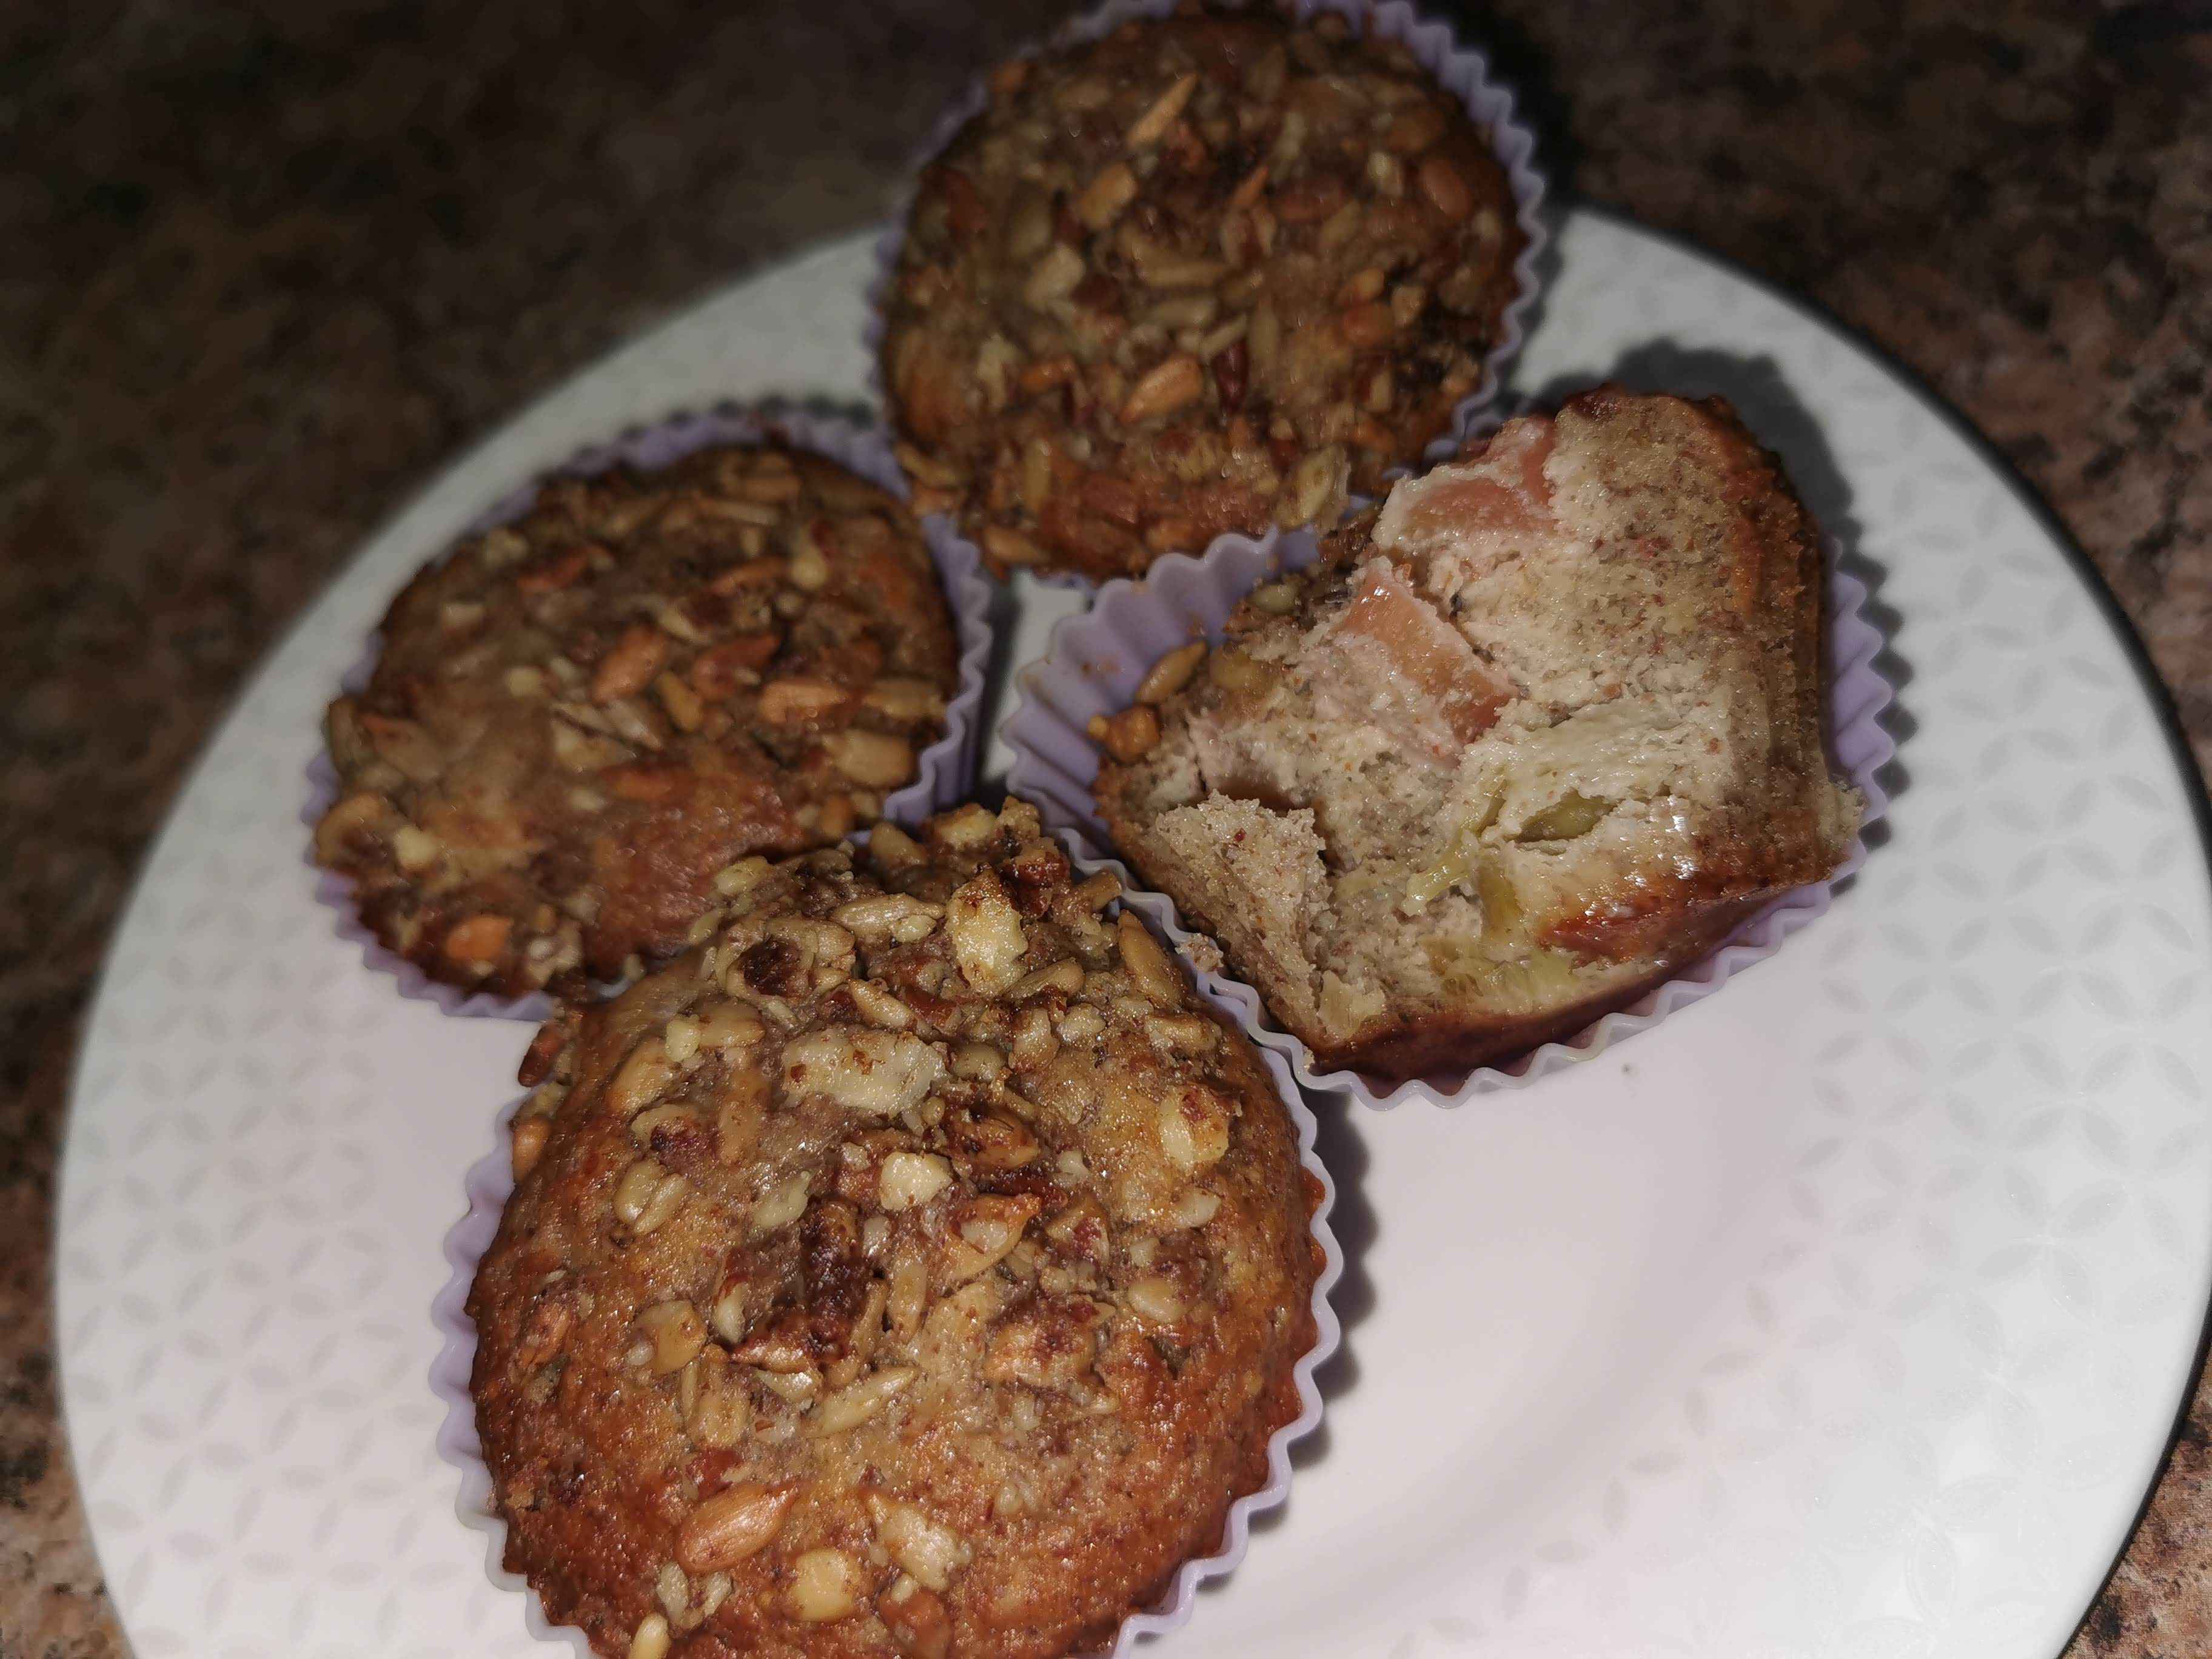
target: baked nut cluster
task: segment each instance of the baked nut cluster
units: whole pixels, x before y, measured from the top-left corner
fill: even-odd
[[[882,368],[919,510],[951,512],[1000,574],[1018,566],[1073,571],[1094,579],[1139,573],[1166,550],[1200,551],[1219,532],[1334,521],[1352,490],[1376,492],[1387,469],[1416,460],[1477,386],[1516,285],[1512,265],[1522,243],[1504,173],[1465,109],[1396,42],[1358,40],[1335,13],[1299,23],[1271,10],[1196,9],[1124,24],[1099,41],[1004,65],[991,77],[989,101],[924,173],[888,301]]]
[[[878,817],[885,796],[916,778],[919,754],[940,734],[957,673],[954,628],[934,566],[913,519],[896,498],[824,458],[773,442],[702,451],[665,470],[550,481],[520,520],[470,539],[416,577],[392,604],[369,684],[330,705],[325,733],[340,791],[314,832],[317,860],[351,879],[361,917],[385,945],[441,981],[511,995],[605,980],[680,947],[715,896],[714,875],[748,852],[789,853],[830,842]]]
[[[533,1091],[512,1129],[519,1183],[472,1288],[479,1431],[509,1533],[506,1562],[607,1655],[1050,1655],[1104,1641],[1190,1557],[1218,1549],[1231,1502],[1265,1483],[1268,1438],[1299,1411],[1293,1367],[1313,1346],[1316,1184],[1303,1171],[1291,1118],[1249,1040],[1223,1022],[1100,874],[1080,881],[1026,804],[966,807],[908,833],[879,824],[868,844],[730,866],[709,938],[617,998],[549,1022],[523,1065]]]

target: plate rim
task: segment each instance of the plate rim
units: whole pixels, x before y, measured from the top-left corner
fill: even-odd
[[[2097,564],[2057,512],[2014,462],[1917,368],[1820,301],[1786,287],[1727,252],[1705,246],[1674,230],[1647,224],[1617,207],[1562,191],[1556,201],[1564,213],[1585,214],[1629,233],[1648,237],[1688,258],[1714,265],[1795,313],[1857,349],[1887,373],[1996,478],[2054,545],[2124,657],[2166,746],[2193,826],[2198,855],[2212,878],[2212,785],[2197,759],[2174,697],[2142,636]],[[2149,1478],[2122,1535],[2052,1659],[2070,1649],[2111,1588],[2163,1486],[2212,1352],[2212,1297],[2208,1297],[2199,1318],[2193,1353]],[[1869,586],[1868,607],[1888,611],[1879,586]],[[1501,413],[1514,402],[1515,393],[1510,384],[1500,401]],[[1530,328],[1532,335],[1542,324],[1540,307]]]

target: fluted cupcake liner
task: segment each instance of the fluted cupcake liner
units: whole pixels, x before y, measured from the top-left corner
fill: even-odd
[[[459,1474],[457,1513],[465,1524],[485,1535],[486,1574],[495,1587],[520,1594],[527,1626],[540,1638],[568,1643],[580,1659],[594,1659],[583,1630],[552,1623],[523,1577],[502,1566],[507,1524],[497,1514],[491,1474],[483,1455],[470,1384],[477,1338],[465,1306],[477,1267],[497,1232],[500,1214],[514,1186],[507,1133],[520,1098],[498,1114],[493,1149],[469,1170],[464,1181],[467,1210],[446,1235],[443,1252],[453,1272],[434,1301],[431,1314],[441,1343],[428,1378],[446,1410],[437,1438],[438,1454]],[[1120,1659],[1141,1641],[1188,1623],[1201,1586],[1233,1571],[1243,1560],[1255,1518],[1282,1504],[1291,1491],[1291,1449],[1320,1425],[1324,1404],[1315,1376],[1341,1344],[1341,1328],[1328,1298],[1343,1270],[1343,1255],[1329,1223],[1336,1187],[1316,1152],[1317,1124],[1281,1051],[1262,1048],[1260,1052],[1297,1130],[1303,1169],[1318,1188],[1309,1229],[1322,1262],[1310,1297],[1316,1342],[1293,1367],[1300,1413],[1269,1437],[1267,1483],[1230,1505],[1218,1550],[1183,1563],[1154,1605],[1124,1619],[1109,1653]],[[1078,872],[1086,876],[1108,866],[1085,857],[1072,836],[1062,835]],[[1238,1004],[1201,978],[1201,989],[1232,1020],[1243,1018]]]
[[[910,491],[883,430],[873,424],[781,403],[683,411],[580,450],[563,463],[518,485],[466,526],[455,544],[524,515],[549,477],[594,475],[625,465],[641,471],[662,470],[702,449],[720,445],[756,443],[773,435],[836,462],[904,501]],[[885,797],[883,816],[909,823],[961,802],[970,792],[982,734],[978,720],[992,645],[988,613],[993,593],[975,549],[933,519],[921,526],[953,616],[959,650],[957,689],[946,706],[944,733],[918,756],[916,780]],[[444,984],[382,944],[358,918],[352,879],[315,865],[311,845],[305,858],[315,872],[317,899],[334,911],[340,935],[360,945],[369,966],[393,975],[401,996],[432,1001],[450,1015],[540,1021],[551,1011],[551,1000],[542,992],[514,998]],[[340,781],[326,751],[319,750],[307,769],[308,795],[301,817],[311,830],[335,800]],[[366,686],[381,651],[380,634],[371,634],[356,664],[341,678],[342,690],[356,692]]]
[[[1183,925],[1170,898],[1149,890],[1118,860],[1092,796],[1099,752],[1085,730],[1090,717],[1128,707],[1139,678],[1163,653],[1200,636],[1218,643],[1231,611],[1255,586],[1315,562],[1320,544],[1311,532],[1273,532],[1262,538],[1224,535],[1199,559],[1174,554],[1156,563],[1143,580],[1108,582],[1088,611],[1061,622],[1043,657],[1018,673],[1019,702],[1002,730],[1015,756],[1007,788],[1035,804],[1048,826],[1072,836],[1074,847],[1103,860],[1126,883],[1126,900],[1182,949],[1202,936]],[[1414,1100],[1453,1107],[1480,1093],[1522,1087],[1590,1057],[1719,988],[1731,975],[1773,953],[1790,933],[1827,911],[1835,884],[1857,871],[1866,854],[1863,830],[1888,808],[1877,775],[1894,755],[1894,743],[1880,720],[1894,693],[1875,665],[1885,639],[1866,615],[1866,586],[1838,568],[1832,544],[1826,550],[1829,752],[1867,802],[1861,827],[1843,864],[1829,879],[1781,894],[1740,925],[1720,947],[1625,1008],[1504,1063],[1395,1084],[1347,1069],[1317,1071],[1309,1046],[1276,1024],[1255,989],[1224,972],[1200,969],[1197,962],[1218,960],[1206,939],[1191,963],[1202,985],[1237,1016],[1262,1049],[1283,1059],[1303,1086],[1343,1092],[1382,1110]]]
[[[1343,15],[1363,36],[1404,45],[1443,88],[1460,99],[1477,128],[1489,134],[1493,154],[1505,171],[1524,245],[1513,264],[1517,292],[1501,314],[1499,337],[1486,356],[1481,383],[1455,406],[1447,431],[1428,445],[1422,459],[1431,463],[1449,458],[1498,402],[1507,370],[1522,347],[1540,289],[1540,260],[1551,236],[1541,209],[1549,182],[1536,163],[1534,132],[1517,117],[1514,92],[1497,78],[1482,51],[1461,43],[1449,23],[1424,16],[1409,0],[1294,0],[1285,9],[1300,21],[1326,11]],[[989,100],[987,77],[981,76],[943,113],[909,170],[910,180],[877,246],[878,272],[871,285],[864,342],[869,356],[872,388],[887,412],[890,398],[880,372],[886,303],[921,173]],[[1013,55],[1029,57],[1101,39],[1127,21],[1172,15],[1181,0],[1110,0]],[[1074,571],[1032,571],[1035,580],[1087,592],[1097,585]],[[948,514],[925,520],[975,551]]]

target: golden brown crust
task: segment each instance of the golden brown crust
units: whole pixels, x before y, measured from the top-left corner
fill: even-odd
[[[618,975],[632,956],[652,959],[678,948],[712,898],[711,876],[743,853],[817,846],[875,817],[884,793],[910,781],[955,690],[957,650],[945,597],[918,528],[895,498],[823,458],[772,443],[701,452],[662,471],[556,479],[518,521],[471,539],[416,575],[390,606],[371,683],[331,704],[325,728],[340,789],[314,836],[318,862],[351,878],[359,915],[382,942],[438,980],[511,995]]]
[[[1269,1012],[1311,1049],[1316,1071],[1350,1070],[1387,1080],[1447,1077],[1514,1059],[1547,1042],[1568,1038],[1607,1014],[1629,1006],[1714,949],[1766,900],[1762,894],[1678,914],[1668,938],[1654,943],[1656,954],[1634,961],[1584,996],[1534,1013],[1504,1014],[1463,1007],[1398,1012],[1374,1020],[1346,1040],[1333,1040],[1321,1030]],[[1243,919],[1221,905],[1235,895],[1213,893],[1157,852],[1120,791],[1101,789],[1097,799],[1111,841],[1145,884],[1175,897],[1183,925],[1220,943],[1235,972],[1245,953],[1231,948],[1231,940],[1245,931]]]
[[[1230,1504],[1266,1482],[1268,1439],[1299,1412],[1295,1364],[1314,1345],[1314,1183],[1269,1073],[1139,925],[1103,915],[1113,883],[1078,884],[1024,804],[933,820],[921,842],[878,830],[878,868],[863,873],[847,848],[738,866],[714,939],[611,1001],[556,1020],[523,1064],[539,1087],[515,1121],[519,1184],[471,1291],[478,1425],[508,1536],[505,1561],[611,1659],[659,1619],[681,1656],[1050,1656],[1106,1638],[1188,1559],[1218,1549]]]
[[[993,76],[991,100],[923,173],[888,305],[882,369],[921,505],[954,510],[997,572],[1024,564],[1104,577],[1141,572],[1162,551],[1200,550],[1218,532],[1334,520],[1349,488],[1370,491],[1447,428],[1454,405],[1475,389],[1516,286],[1512,266],[1522,244],[1504,173],[1462,106],[1396,43],[1359,40],[1330,12],[1297,26],[1273,11],[1190,9],[1170,18],[1129,21],[1100,41],[1005,65]]]
[[[1823,737],[1820,546],[1779,468],[1723,401],[1642,396],[1608,386],[1568,399],[1553,418],[1517,420],[1328,538],[1321,562],[1239,606],[1220,650],[1182,668],[1170,693],[1096,725],[1106,750],[1093,794],[1115,848],[1201,927],[1321,1063],[1397,1079],[1502,1060],[1631,1003],[1713,948],[1767,898],[1832,873],[1848,846],[1858,804],[1832,781]]]
[[[1700,625],[1710,634],[1746,640],[1757,693],[1772,711],[1773,749],[1794,772],[1825,781],[1822,556],[1816,528],[1785,478],[1778,458],[1759,442],[1726,398],[1682,399],[1640,394],[1608,384],[1565,400],[1559,414],[1622,429],[1626,441],[1688,451],[1705,469],[1695,487],[1711,489],[1728,513],[1705,581],[1716,601],[1704,610]],[[1686,960],[1675,941],[1711,911],[1746,897],[1759,900],[1825,877],[1841,857],[1807,792],[1778,790],[1711,815],[1691,859],[1637,872],[1636,879],[1546,921],[1540,941],[1589,957],[1626,961],[1650,957]]]
[[[1315,1049],[1315,1066],[1321,1070],[1346,1069],[1383,1079],[1452,1078],[1473,1068],[1509,1061],[1548,1042],[1567,1039],[1608,1014],[1630,1006],[1715,948],[1765,901],[1756,898],[1719,906],[1684,921],[1668,941],[1664,957],[1637,963],[1635,974],[1582,999],[1533,1015],[1484,1015],[1459,1011],[1440,1012],[1364,1031],[1348,1042],[1326,1044]]]

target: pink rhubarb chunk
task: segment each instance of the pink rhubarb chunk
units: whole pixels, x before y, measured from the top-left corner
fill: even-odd
[[[1371,724],[1387,732],[1404,747],[1444,759],[1487,731],[1517,692],[1511,681],[1484,662],[1456,629],[1412,590],[1401,572],[1386,560],[1372,560],[1358,574],[1352,602],[1324,635],[1314,685],[1316,705],[1323,715]]]

